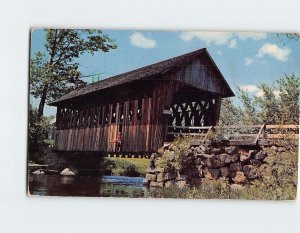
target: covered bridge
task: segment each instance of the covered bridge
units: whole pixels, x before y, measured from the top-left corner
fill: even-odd
[[[57,107],[57,128],[55,138],[55,148],[59,151],[109,152],[107,153],[118,151],[124,153],[144,153],[157,151],[167,139],[168,126],[199,126],[216,125],[219,118],[221,98],[235,96],[218,68],[205,48],[199,50],[166,60],[90,84],[80,89],[75,90],[63,96],[50,104]]]

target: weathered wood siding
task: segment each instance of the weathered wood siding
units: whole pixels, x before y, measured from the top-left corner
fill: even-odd
[[[97,106],[80,109],[64,109],[58,108],[57,115],[57,126],[55,144],[57,150],[66,151],[87,151],[114,152],[116,148],[115,138],[116,140],[118,132],[122,132],[122,137],[121,152],[135,153],[138,152],[151,152],[155,151],[162,146],[165,138],[167,127],[168,117],[163,114],[163,109],[170,109],[174,93],[179,89],[179,83],[172,81],[156,81],[153,87],[152,94],[147,96],[136,96],[132,97],[128,96],[126,100],[117,102],[113,102],[114,98],[108,103]],[[138,111],[142,112],[138,117]],[[123,115],[123,120],[120,119]]]
[[[222,96],[227,94],[226,91],[228,91],[224,86],[218,74],[216,67],[209,61],[208,57],[204,56],[199,57],[195,58],[188,64],[178,68],[176,71],[171,73],[170,78],[176,80],[192,85],[201,89],[207,91],[218,94]]]

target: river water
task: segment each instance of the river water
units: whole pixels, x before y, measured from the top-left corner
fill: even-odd
[[[105,197],[147,197],[147,189],[143,185],[143,178],[139,177],[111,176],[96,177],[82,176],[72,176],[50,175],[34,175],[30,174],[28,178],[28,182],[29,194],[33,195],[48,196],[82,196]]]

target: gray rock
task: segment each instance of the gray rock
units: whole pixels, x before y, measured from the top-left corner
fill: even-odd
[[[254,158],[258,160],[263,160],[267,157],[267,153],[264,151],[262,150],[260,151],[256,154],[255,154]]]
[[[158,167],[155,168],[155,173],[163,173],[164,172],[164,168]],[[147,172],[148,174],[148,169]]]
[[[72,176],[76,175],[75,172],[72,171],[68,168],[66,168],[59,174],[67,176]]]
[[[164,179],[165,181],[175,179],[176,178],[176,174],[174,173],[166,173],[164,177]]]
[[[223,177],[230,177],[230,171],[229,167],[221,167],[220,170],[222,178]]]
[[[239,155],[237,154],[227,154],[223,153],[223,154],[216,155],[216,158],[220,161],[227,164],[229,163],[233,163],[238,161],[239,159]]]
[[[157,182],[163,182],[164,180],[164,174],[162,173],[158,173],[156,179]]]
[[[237,162],[239,159],[239,155],[237,154],[230,154],[232,155],[227,155],[224,162],[227,164]]]
[[[156,174],[154,173],[156,173],[156,169],[154,168],[148,167],[146,171],[146,173]]]
[[[196,153],[200,154],[205,152],[203,150],[202,151],[200,147],[196,147],[196,150],[195,148]]]
[[[196,186],[197,187],[201,185],[201,180],[203,179],[199,178],[192,178],[190,182],[190,183],[192,186]]]
[[[178,188],[182,189],[186,187],[186,180],[179,180],[181,181],[176,181],[176,183],[175,183]]]
[[[145,178],[144,180],[143,178],[143,186],[149,186],[150,182],[150,181]]]
[[[222,148],[213,148],[211,151],[212,153],[216,155],[216,154],[220,154],[224,152],[224,149]]]
[[[234,146],[230,146],[225,148],[225,152],[228,154],[233,154],[237,152],[238,150],[238,148]]]
[[[211,168],[218,168],[222,167],[226,165],[225,163],[220,161],[215,157],[211,157],[211,158],[204,159],[203,161],[206,167]]]
[[[176,178],[176,181],[187,181],[185,180],[189,177],[186,175],[178,174]]]
[[[250,162],[251,165],[258,167],[262,164],[262,161],[255,159],[251,159]]]
[[[173,187],[175,185],[175,181],[173,180],[168,180],[170,181],[166,181],[165,184],[164,184],[166,188]]]
[[[233,182],[238,184],[243,183],[247,182],[246,181],[246,178],[243,172],[242,171],[238,171],[231,174],[233,175],[231,177]]]
[[[244,163],[246,163],[250,161],[250,155],[248,154],[241,153],[240,156],[240,161]]]
[[[200,165],[202,160],[200,158],[196,158],[194,162],[196,165]]]
[[[220,169],[207,169],[205,175],[204,174],[205,178],[210,179],[217,179],[220,175]]]
[[[148,173],[146,175],[146,179],[150,181],[156,181],[157,174],[156,176],[156,174],[152,174]]]
[[[283,147],[278,147],[277,150],[278,153],[286,152],[286,149]]]
[[[243,168],[241,162],[238,162],[230,164],[230,170],[233,171],[241,171]]]
[[[164,185],[163,182],[159,182],[151,181],[150,183],[150,187],[163,188]]]
[[[256,150],[249,150],[248,154],[250,158],[254,158],[254,156],[259,152]]]
[[[255,179],[259,177],[259,172],[257,168],[251,165],[246,165],[243,167],[243,171],[247,178],[250,179]]]
[[[42,170],[38,169],[39,170],[34,170],[36,171],[32,172],[32,174],[37,175],[43,175],[46,173]]]
[[[205,159],[213,157],[213,155],[202,153],[204,154],[199,154],[196,156],[202,159]]]

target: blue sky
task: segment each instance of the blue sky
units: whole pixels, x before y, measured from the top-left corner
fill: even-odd
[[[93,56],[86,54],[82,55],[78,60],[81,65],[80,69],[83,75],[100,74],[100,75],[83,79],[88,82],[96,81],[144,66],[205,47],[209,52],[234,92],[239,87],[247,91],[252,95],[258,96],[262,94],[256,86],[260,83],[272,83],[286,74],[294,73],[300,76],[300,41],[284,40],[284,45],[275,33],[231,32],[177,31],[154,31],[122,30],[103,30],[103,33],[115,40],[118,48],[107,53],[98,53]],[[45,37],[44,30],[33,30],[31,44],[31,57],[39,51],[44,52]],[[56,108],[52,107],[46,106],[44,111],[45,115],[52,115],[56,113]],[[38,106],[38,100],[31,97],[30,101],[34,106]],[[233,100],[237,103],[236,96]]]

